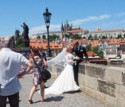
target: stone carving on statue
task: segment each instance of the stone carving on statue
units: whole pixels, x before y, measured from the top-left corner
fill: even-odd
[[[29,35],[29,29],[27,24],[25,23],[22,24],[24,25],[20,25],[23,27],[23,31],[22,35],[24,47],[29,47],[29,38],[28,33]]]
[[[16,39],[19,39],[20,36],[19,35],[20,31],[16,29],[15,34]]]

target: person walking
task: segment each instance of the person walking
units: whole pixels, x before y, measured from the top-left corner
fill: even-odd
[[[33,100],[32,99],[34,94],[37,89],[38,85],[40,85],[40,90],[41,98],[41,102],[45,101],[44,100],[44,85],[45,81],[41,78],[40,82],[39,79],[40,75],[37,67],[35,64],[34,60],[35,60],[37,64],[40,68],[40,69],[44,69],[43,68],[44,65],[45,67],[46,63],[45,59],[41,56],[40,55],[38,49],[31,49],[31,55],[30,59],[29,59],[32,64],[34,65],[33,70],[33,86],[30,92],[29,99],[30,100],[28,100],[31,105],[33,102]]]
[[[2,49],[0,51],[0,107],[6,107],[6,103],[7,99],[8,98],[10,106],[11,107],[19,107],[19,92],[21,88],[21,83],[20,85],[19,78],[20,78],[30,71],[30,70],[32,67],[32,66],[28,59],[25,58],[22,54],[18,53],[17,53],[13,51],[8,47],[10,47],[11,37],[10,37],[6,39],[6,42],[5,40],[3,45],[2,43]],[[21,65],[27,65],[27,67],[26,71],[22,72],[19,72],[21,67]]]
[[[85,56],[87,61],[88,59],[88,57],[85,47],[81,45],[80,46],[78,41],[76,42],[75,42],[73,47],[72,52],[76,58],[77,59],[74,58],[75,61],[76,59],[76,64],[73,64],[74,76],[75,80],[77,85],[79,86],[78,78],[78,74],[79,70],[78,71],[79,67],[79,62],[80,64],[83,60],[83,53]]]

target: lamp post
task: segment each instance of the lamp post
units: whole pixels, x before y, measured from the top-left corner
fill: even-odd
[[[47,56],[50,57],[51,57],[51,51],[50,46],[49,33],[49,29],[51,16],[52,15],[49,11],[47,7],[45,11],[43,14],[44,20],[46,25],[47,31],[47,37],[48,43],[47,52]]]

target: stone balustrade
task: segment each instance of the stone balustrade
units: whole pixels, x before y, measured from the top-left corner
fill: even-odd
[[[79,71],[79,78],[80,86],[82,90],[85,94],[89,95],[96,99],[101,101],[101,102],[105,103],[106,107],[125,107],[125,68],[114,67],[101,65],[91,64],[80,64]]]
[[[85,64],[81,63],[79,69],[79,79],[80,87],[83,92],[84,93],[102,102],[107,106],[105,107],[125,107],[125,68],[114,67],[102,65],[90,64]],[[52,71],[53,77],[57,77],[60,72],[61,70],[62,72],[63,67],[58,66],[54,66],[49,69]]]

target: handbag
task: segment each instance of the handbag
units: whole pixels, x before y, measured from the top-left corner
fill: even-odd
[[[43,68],[41,73],[43,81],[44,80],[45,81],[51,78],[51,74],[47,69]]]
[[[38,69],[39,76],[38,83],[41,83],[43,79],[43,81],[46,81],[51,78],[51,74],[48,70],[43,67],[42,69],[38,66],[33,56],[32,58],[35,64]]]

